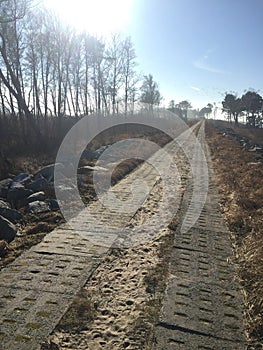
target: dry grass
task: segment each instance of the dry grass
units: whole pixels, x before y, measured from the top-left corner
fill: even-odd
[[[263,224],[263,164],[256,161],[257,157],[255,153],[244,151],[236,141],[224,137],[222,127],[214,126],[209,123],[206,129],[207,137],[213,157],[214,165],[222,199],[221,208],[227,219],[230,230],[233,234],[235,251],[240,280],[244,291],[246,305],[245,314],[245,324],[247,335],[251,344],[258,342],[263,342],[263,234],[262,230]],[[242,127],[240,134],[247,134]],[[236,128],[234,132],[239,133],[239,129]],[[248,133],[252,133],[251,128]]]

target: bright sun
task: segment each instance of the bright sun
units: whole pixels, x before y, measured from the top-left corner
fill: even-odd
[[[86,30],[91,33],[105,36],[110,33],[124,30],[128,22],[131,12],[132,0],[55,0],[43,0],[43,4],[48,8],[58,12],[62,19],[71,24],[80,30]]]

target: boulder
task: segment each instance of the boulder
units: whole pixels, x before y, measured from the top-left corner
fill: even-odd
[[[100,166],[87,166],[89,165],[81,167],[78,170],[78,171],[80,174],[84,174],[91,171],[106,172],[108,171],[108,169]]]
[[[5,198],[7,198],[7,194],[10,186],[12,182],[12,179],[10,178],[6,178],[8,179],[1,180],[0,183],[0,197]]]
[[[33,181],[30,182],[26,187],[34,192],[37,192],[44,191],[49,188],[49,184],[47,180],[40,174],[36,176]]]
[[[19,211],[15,210],[16,209],[4,208],[0,207],[0,215],[5,218],[7,219],[13,223],[15,223],[21,220],[22,220],[23,216],[22,215]]]
[[[50,209],[53,211],[59,210],[60,208],[58,201],[55,199],[51,199],[50,202]]]
[[[27,198],[27,202],[30,203],[34,202],[35,201],[44,201],[45,199],[45,193],[42,191],[38,192],[37,192],[31,195]]]
[[[93,150],[92,150],[86,149],[88,150],[84,150],[81,157],[87,160],[94,160],[96,157],[97,156],[95,151]]]
[[[0,200],[0,209],[3,208],[10,208],[9,204],[6,202],[2,200]]]
[[[98,157],[109,147],[107,144],[106,146],[102,146],[98,149],[95,151],[97,157]]]
[[[0,240],[4,240],[9,243],[15,238],[17,231],[16,226],[10,222],[10,221],[5,218],[1,216],[0,217]]]
[[[56,169],[64,169],[64,165],[62,163],[58,163],[56,164],[52,164],[44,167],[37,172],[34,176],[36,177],[40,175],[45,178],[48,182],[52,182],[54,179],[54,170],[56,165]]]
[[[21,173],[19,174],[13,178],[12,182],[15,183],[20,183],[25,185],[25,184],[30,182],[31,180],[31,176],[27,173]]]
[[[26,199],[27,197],[33,193],[33,191],[29,189],[25,188],[25,187],[23,184],[15,182],[13,182],[7,193],[7,198],[8,202],[12,205],[15,205],[19,202],[17,201],[22,201]]]
[[[3,258],[7,255],[10,250],[11,250],[6,241],[2,240],[0,240],[0,257]]]
[[[47,203],[40,201],[35,201],[33,202],[28,204],[28,209],[26,210],[30,213],[35,213],[33,214],[48,212],[50,211],[50,209]]]

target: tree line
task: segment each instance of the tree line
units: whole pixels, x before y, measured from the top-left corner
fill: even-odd
[[[3,116],[10,115],[15,115],[39,118],[51,116],[61,117],[65,115],[74,116],[87,115],[94,112],[117,113],[121,107],[124,113],[132,111],[136,101],[148,103],[152,106],[160,103],[161,99],[157,84],[153,79],[152,75],[144,76],[143,81],[136,70],[136,55],[133,43],[130,37],[123,38],[117,34],[113,34],[109,41],[93,36],[86,32],[79,33],[71,27],[62,23],[56,15],[38,7],[34,7],[33,0],[0,0],[0,112]]]
[[[226,93],[223,102],[222,100],[223,111],[227,117],[230,122],[234,121],[235,125],[239,123],[239,118],[245,115],[247,124],[253,127],[263,127],[263,98],[259,93],[255,91],[249,90],[244,93],[240,98],[236,94],[230,93]]]
[[[194,119],[199,117],[204,118],[208,118],[212,112],[214,106],[210,103],[209,103],[204,107],[200,109],[194,109],[191,104],[188,100],[184,100],[176,104],[174,100],[170,100],[168,107],[168,110],[174,113],[181,118],[185,120],[189,119],[189,114],[191,115],[191,119]]]

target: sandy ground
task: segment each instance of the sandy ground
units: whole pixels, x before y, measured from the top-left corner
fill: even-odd
[[[119,250],[115,249],[110,251],[86,285],[81,294],[88,302],[90,310],[90,319],[77,330],[63,326],[63,321],[49,339],[50,349],[71,349],[84,350],[109,349],[113,350],[122,349],[150,349],[154,338],[153,329],[158,317],[168,271],[169,253],[173,239],[174,232],[166,228],[153,240],[139,246]],[[158,182],[155,186],[146,202],[128,225],[138,225],[145,221],[150,222],[150,218],[158,208],[158,203],[160,199],[162,183]],[[181,150],[176,162],[181,174],[182,187],[185,188],[188,170],[188,166],[185,160],[184,154]]]

